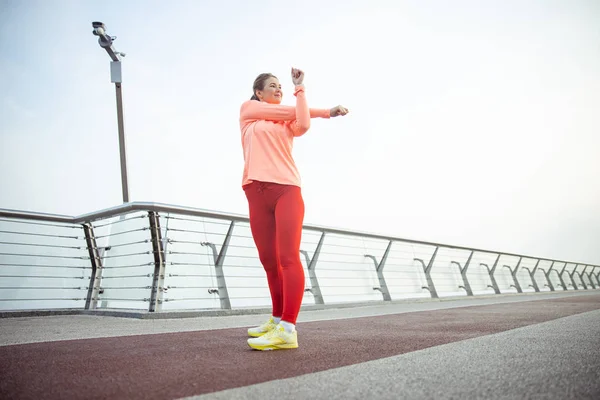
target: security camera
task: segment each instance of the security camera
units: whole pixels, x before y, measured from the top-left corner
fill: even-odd
[[[100,46],[106,50],[110,57],[114,61],[119,61],[118,55],[120,54],[125,57],[125,54],[116,52],[113,46],[113,42],[117,37],[106,34],[106,26],[101,22],[95,21],[91,23],[94,29],[92,33],[96,36],[98,36],[98,42]]]
[[[106,27],[105,26],[102,22],[99,22],[95,21],[97,22],[92,22],[92,25],[94,29],[92,33],[97,36],[104,36],[106,31]]]

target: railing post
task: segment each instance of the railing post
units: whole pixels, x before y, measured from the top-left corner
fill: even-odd
[[[587,290],[589,289],[587,284],[584,279],[585,273],[585,269],[586,271],[587,267],[586,265],[582,272],[578,272],[578,277],[579,275],[582,284],[585,290]],[[579,264],[578,265],[579,267]]]
[[[542,268],[539,269],[543,272],[547,282],[547,285],[551,291],[555,291],[554,285],[552,283],[550,278],[550,274],[552,270],[552,267],[554,263],[554,261],[552,265],[547,271]]]
[[[594,289],[597,289],[598,287],[597,283],[594,279],[593,276],[594,278],[593,272],[595,268],[594,266],[590,266],[590,272],[587,273],[588,278],[590,281]]]
[[[563,275],[566,270],[566,268],[568,264],[566,263],[565,263],[561,271],[559,272],[556,270],[559,277],[559,279],[563,288],[563,290],[567,291],[568,289],[568,288],[565,282],[564,283]]]
[[[584,270],[583,273],[588,279],[592,289],[596,289],[596,285],[593,280],[592,277],[591,271],[593,271],[594,267],[591,267],[591,269],[589,273],[584,272],[590,267],[590,265],[586,265]]]
[[[500,258],[502,254],[498,254],[496,259],[492,268],[490,269],[488,265],[484,263],[479,264],[485,266],[488,271],[492,285],[492,287],[496,294],[500,294],[501,293],[498,285],[494,275],[497,266]]]
[[[202,242],[201,246],[209,246],[212,250],[217,281],[218,286],[217,291],[220,301],[221,309],[231,309],[231,305],[225,278],[223,267],[226,255],[232,236],[235,225],[235,221],[231,221],[228,231],[218,254],[215,244],[208,242]]]
[[[379,288],[372,288],[375,290],[380,290],[382,294],[384,301],[392,301],[383,273],[383,269],[393,242],[390,240],[382,258],[380,262],[378,263],[375,256],[371,255],[365,255],[365,257],[373,260],[378,278],[379,282]]]
[[[571,272],[567,271],[567,275],[568,275],[573,286],[575,290],[579,290],[579,288],[576,283],[574,279],[574,276],[579,265],[577,263],[573,271]]]
[[[102,260],[98,250],[96,239],[94,233],[92,223],[84,223],[83,226],[92,269],[86,298],[85,309],[87,310],[92,309],[96,309],[97,305],[100,288],[100,283],[102,275]]]
[[[579,290],[579,289],[573,277],[577,268],[579,264],[576,264],[576,265],[573,271],[572,272],[566,271],[568,276],[569,277],[571,282],[574,289],[575,290]]]
[[[513,279],[514,285],[518,293],[522,293],[522,289],[519,283],[516,275],[518,271],[518,269],[522,260],[522,257],[520,257],[518,262],[514,270],[509,266],[508,265],[504,265],[505,268],[508,268],[511,273]]]
[[[468,296],[473,296],[473,293],[467,277],[467,270],[471,261],[474,251],[471,251],[471,252],[467,261],[464,268],[462,268],[460,263],[455,261],[451,261],[451,264],[454,264],[458,266],[464,285],[464,288],[467,293]]]
[[[530,276],[531,281],[535,291],[537,292],[541,292],[540,291],[539,287],[535,279],[535,274],[538,268],[538,266],[540,262],[540,260],[538,259],[534,268],[531,270],[527,267],[523,267],[523,269],[527,270]]]
[[[555,262],[556,261],[552,261],[550,268],[549,267],[547,274],[544,270],[544,274],[548,283],[549,288],[550,286],[551,291],[555,291],[555,289],[550,277],[550,275],[553,269]]]
[[[430,273],[439,248],[439,246],[436,246],[435,250],[427,266],[422,259],[415,258],[412,260],[420,262],[423,268],[426,278],[428,286],[421,288],[429,290],[430,294],[432,298],[439,298],[438,294],[435,287],[433,280]]]
[[[589,273],[588,272],[588,277],[594,289],[600,287],[595,284],[598,283],[600,286],[600,282],[595,282],[594,281],[595,276],[594,275],[594,271],[596,267],[594,266],[592,266],[592,267]]]
[[[322,295],[319,284],[315,269],[320,253],[321,249],[323,245],[325,236],[325,232],[322,232],[321,236],[318,243],[314,254],[312,258],[308,255],[308,252],[304,250],[299,250],[305,257],[310,280],[311,284],[311,288],[304,290],[307,291],[311,291],[313,295],[316,304],[324,304],[323,296]]]
[[[164,288],[165,264],[163,243],[158,212],[150,211],[148,213],[151,237],[154,259],[154,268],[149,307],[149,312],[160,311],[162,307]]]

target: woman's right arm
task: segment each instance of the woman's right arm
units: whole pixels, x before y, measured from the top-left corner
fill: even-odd
[[[240,112],[240,120],[259,120],[282,121],[291,121],[296,120],[296,107],[290,106],[271,104],[254,100],[250,100],[242,104]],[[330,118],[330,109],[309,109],[311,118]]]

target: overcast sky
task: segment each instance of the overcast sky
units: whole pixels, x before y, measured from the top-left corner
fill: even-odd
[[[313,121],[309,133],[295,142],[294,154],[302,176],[306,210],[306,223],[600,264],[600,3],[594,0],[544,1],[242,1],[0,1],[0,208],[78,215],[122,203],[114,85],[110,81],[110,60],[93,35],[91,21],[104,21],[109,34],[117,37],[114,48],[127,54],[122,63],[125,122],[131,200],[164,203],[247,214],[247,203],[241,187],[243,162],[238,121],[240,104],[251,96],[253,79],[261,72],[272,72],[282,80],[285,104],[295,104],[289,72],[292,66],[304,69],[309,107],[328,108],[341,104],[351,109],[348,117]]]

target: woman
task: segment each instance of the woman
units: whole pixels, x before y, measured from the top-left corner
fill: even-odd
[[[240,112],[240,125],[245,165],[242,186],[248,201],[251,232],[258,251],[260,260],[266,272],[272,303],[272,316],[266,323],[248,330],[250,347],[259,350],[289,349],[298,347],[295,325],[304,293],[304,273],[299,254],[304,214],[304,204],[301,192],[301,180],[292,155],[293,139],[306,133],[310,126],[310,118],[327,118],[346,115],[349,111],[340,105],[331,109],[308,109],[303,82],[304,72],[292,67],[292,79],[295,89],[296,107],[280,105],[282,98],[281,84],[275,76],[267,73],[259,75],[254,82],[252,98],[242,104]]]

